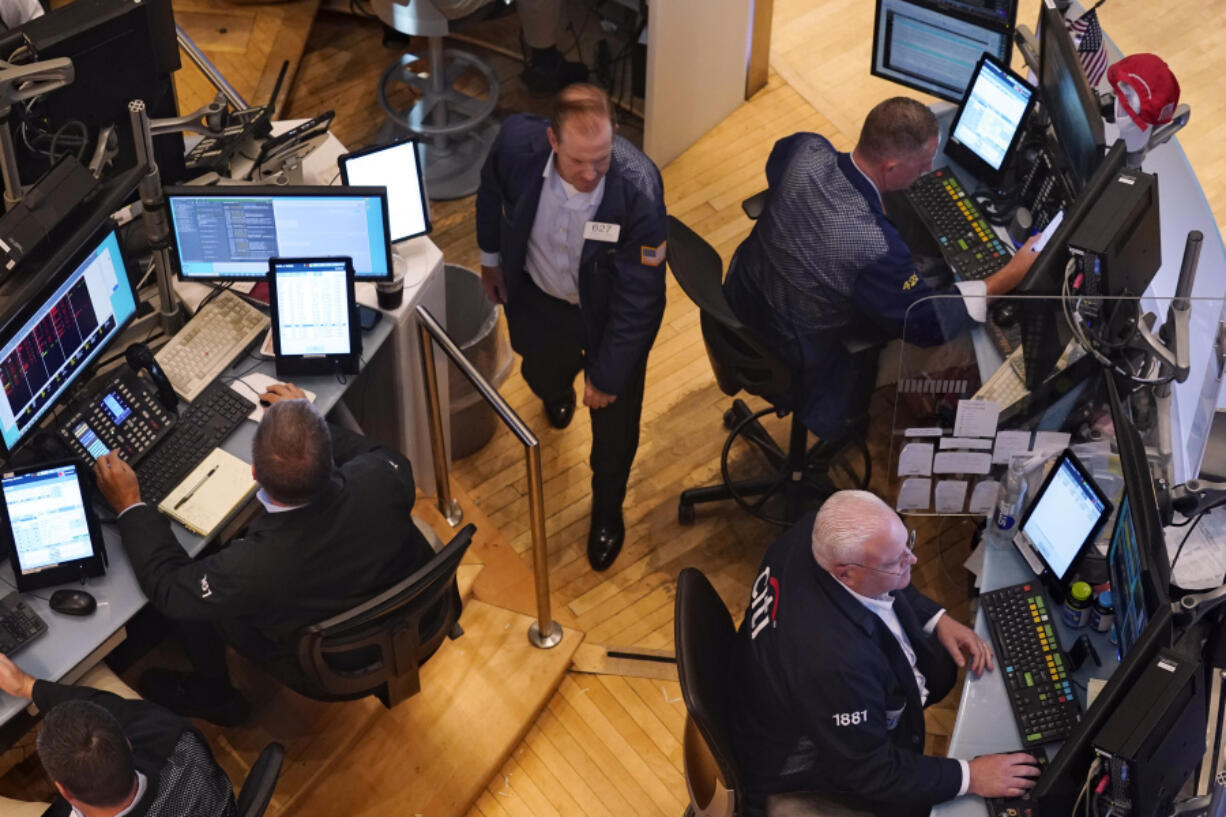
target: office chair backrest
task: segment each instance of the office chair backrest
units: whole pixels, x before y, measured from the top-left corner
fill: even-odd
[[[675,650],[682,693],[688,714],[684,742],[686,778],[694,814],[712,817],[735,817],[740,814],[741,785],[730,736],[732,709],[731,669],[736,635],[732,619],[725,605],[704,574],[696,568],[684,568],[678,577],[675,604]]]
[[[272,797],[283,762],[285,752],[283,745],[272,741],[262,752],[248,774],[237,799],[237,817],[262,817]]]
[[[325,621],[303,629],[298,638],[298,657],[309,695],[322,700],[346,700],[376,693],[388,708],[420,690],[418,667],[432,654],[456,625],[461,605],[454,575],[476,529],[471,523],[460,530],[452,540],[423,567],[370,600]]]
[[[784,395],[791,386],[792,376],[784,363],[755,338],[750,330],[742,324],[732,311],[723,294],[723,266],[719,255],[708,243],[682,222],[670,216],[668,222],[667,262],[681,288],[700,309],[700,323],[710,362],[718,384],[724,393],[731,396],[743,390],[775,402],[772,398]]]

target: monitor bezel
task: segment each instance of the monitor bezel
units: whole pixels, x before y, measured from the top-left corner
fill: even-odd
[[[182,268],[176,233],[172,200],[176,198],[209,198],[330,197],[335,198],[376,197],[381,201],[385,256],[387,275],[356,275],[357,282],[391,281],[394,276],[386,187],[356,187],[332,185],[311,185],[279,186],[259,185],[209,186],[177,185],[165,187],[167,217],[169,224],[169,242],[176,275],[181,281],[194,282],[261,281],[266,279],[268,269],[266,265],[258,274],[184,275]]]
[[[347,256],[320,256],[316,257],[270,257],[266,279],[268,284],[271,327],[275,360],[275,369],[278,376],[350,375],[359,373],[362,349],[360,322],[354,288],[355,276],[351,258]],[[349,319],[350,348],[348,354],[300,355],[287,355],[282,352],[277,291],[277,279],[278,267],[314,263],[332,263],[343,262],[346,269],[347,312]]]
[[[962,99],[959,104],[950,125],[944,149],[946,155],[983,182],[995,184],[999,181],[1010,166],[1027,127],[1027,122],[1035,106],[1038,93],[1026,80],[987,52],[983,52],[973,72]],[[963,143],[956,140],[955,134],[976,82],[988,62],[1005,75],[1030,91],[1020,120],[998,168],[994,168],[986,161]]]
[[[62,400],[64,395],[104,350],[119,336],[140,312],[140,299],[128,275],[122,245],[119,240],[118,229],[109,221],[104,223],[91,234],[91,239],[86,241],[52,274],[47,277],[42,285],[0,328],[0,349],[12,339],[14,333],[37,313],[51,295],[75,272],[88,256],[96,250],[113,234],[120,254],[117,279],[130,290],[135,307],[131,315],[117,325],[107,342],[98,344],[82,363],[75,378],[68,384],[57,400],[47,403],[43,410],[10,447],[0,434],[0,456],[7,457],[14,453],[31,434],[36,433],[48,412]]]
[[[1040,10],[1040,63],[1038,92],[1045,106],[1052,138],[1047,140],[1054,147],[1056,155],[1062,164],[1057,170],[1062,171],[1071,192],[1075,198],[1089,185],[1103,161],[1106,147],[1105,127],[1097,94],[1090,85],[1080,62],[1070,33],[1064,23],[1064,15],[1048,0],[1043,0]],[[1097,165],[1089,169],[1076,168],[1051,116],[1051,105],[1049,97],[1053,91],[1047,81],[1051,57],[1049,44],[1059,50],[1064,63],[1072,68],[1069,72],[1073,79],[1081,109],[1090,125],[1097,152]]]
[[[1063,574],[1058,575],[1053,567],[1036,546],[1033,551],[1045,567],[1048,575],[1055,581],[1063,585],[1065,578],[1075,573],[1075,568],[1089,544],[1093,542],[1111,515],[1112,503],[1095,481],[1089,471],[1070,449],[1066,448],[1055,461],[1043,481],[1040,488],[1019,522],[1017,531],[1024,534],[1027,523],[1038,507],[1053,481],[1066,462],[1071,464],[1076,472],[1092,490],[1097,499],[1103,503],[1103,511],[1075,552]]]
[[[1005,64],[1011,63],[1013,54],[1013,34],[1015,30],[1018,5],[1017,0],[1011,0],[1007,24],[990,25],[986,20],[977,18],[972,14],[952,8],[947,4],[932,0],[902,0],[906,2],[945,15],[1003,36],[1005,49],[1001,58]],[[966,89],[961,94],[940,92],[924,85],[885,73],[877,69],[877,58],[879,51],[884,45],[881,41],[881,17],[883,3],[888,0],[875,0],[875,9],[873,21],[873,38],[870,59],[870,73],[874,76],[955,104],[959,102]]]
[[[348,170],[349,162],[382,152],[399,148],[407,144],[413,144],[412,152],[416,169],[419,196],[422,202],[422,210],[424,217],[424,230],[398,237],[392,237],[390,230],[390,201],[385,208],[385,213],[389,226],[388,232],[390,243],[395,244],[431,233],[433,225],[425,185],[424,168],[421,156],[421,142],[414,138],[408,138],[386,144],[373,146],[341,155],[337,160],[343,185],[349,185]]]
[[[91,555],[40,569],[35,573],[23,574],[19,555],[14,540],[10,518],[2,484],[0,484],[0,534],[9,550],[9,558],[17,592],[28,592],[90,577],[102,576],[105,572],[106,552],[99,522],[91,501],[92,479],[86,475],[86,465],[78,459],[71,458],[42,462],[18,468],[4,468],[0,481],[46,470],[73,467],[91,542]]]

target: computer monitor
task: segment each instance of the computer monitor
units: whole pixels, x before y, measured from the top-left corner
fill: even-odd
[[[1051,579],[1058,583],[1064,583],[1085,546],[1092,542],[1110,514],[1111,505],[1086,468],[1070,450],[1065,450],[1055,462],[1019,525],[1019,536],[1041,559]]]
[[[1044,0],[1040,20],[1040,93],[1054,133],[1057,155],[1063,159],[1065,175],[1070,185],[1071,192],[1076,195],[1086,187],[1099,164],[1105,142],[1104,125],[1098,96],[1089,85],[1070,34],[1065,25],[1063,15],[1050,0]]]
[[[980,55],[986,52],[1006,65],[1010,63],[1012,52],[1012,33],[1016,20],[1017,0],[987,0],[981,3],[928,0],[877,0],[876,5],[871,73],[875,75],[953,102],[958,102],[963,97]]]
[[[1121,661],[1105,686],[1051,761],[1031,794],[1031,799],[1039,804],[1039,813],[1066,814],[1070,812],[1093,758],[1093,741],[1159,650],[1172,646],[1173,625],[1169,599],[1169,567],[1155,493],[1140,435],[1123,407],[1112,374],[1104,371],[1109,401],[1125,483],[1126,502],[1121,502],[1121,516],[1127,510],[1125,525],[1130,523],[1139,569],[1139,600],[1146,619],[1125,651],[1121,642]],[[1115,598],[1117,579],[1112,575],[1113,601],[1119,621],[1120,601]]]
[[[430,233],[431,227],[429,207],[424,184],[419,146],[416,140],[411,139],[388,145],[380,145],[341,156],[338,161],[343,185],[386,186],[391,241],[395,243]]]
[[[9,454],[35,427],[38,422],[136,313],[136,300],[125,269],[115,231],[108,228],[81,251],[73,262],[65,267],[67,275],[55,275],[48,286],[0,330],[0,439],[4,451]]]
[[[1149,618],[1142,581],[1142,555],[1135,521],[1132,515],[1130,501],[1126,491],[1119,507],[1108,551],[1108,563],[1111,580],[1112,603],[1115,615],[1114,624],[1120,655],[1126,654],[1138,640]]]
[[[270,257],[351,257],[358,280],[391,280],[392,270],[386,188],[380,187],[300,186],[294,187],[211,187],[185,186],[166,188],[176,258],[180,276],[188,280],[265,279]]]
[[[996,181],[1008,166],[1019,142],[1035,99],[1035,91],[1027,82],[989,54],[984,53],[980,58],[950,128],[950,135],[944,148],[945,154],[984,181]]]

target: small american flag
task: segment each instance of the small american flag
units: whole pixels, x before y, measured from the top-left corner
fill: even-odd
[[[1092,9],[1073,21],[1066,21],[1069,31],[1078,43],[1077,50],[1079,59],[1090,85],[1097,86],[1104,74],[1108,65],[1103,34],[1097,15],[1096,9]]]

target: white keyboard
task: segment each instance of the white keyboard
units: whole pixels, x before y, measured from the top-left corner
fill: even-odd
[[[155,356],[179,396],[190,403],[261,333],[268,328],[270,321],[261,311],[230,291],[223,291],[196,314]]]

